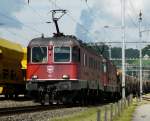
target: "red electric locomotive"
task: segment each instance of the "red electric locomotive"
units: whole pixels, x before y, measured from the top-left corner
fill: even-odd
[[[93,98],[102,97],[102,92],[106,92],[108,96],[108,94],[115,94],[120,92],[119,86],[117,79],[116,73],[116,69],[110,61],[106,59],[91,48],[81,42],[72,36],[58,36],[60,37],[45,38],[43,37],[34,39],[29,43],[28,50],[27,78],[28,83],[27,84],[27,89],[30,96],[44,104],[47,100],[51,103],[55,101],[60,102],[71,102],[78,101],[85,102],[88,100],[92,100]]]

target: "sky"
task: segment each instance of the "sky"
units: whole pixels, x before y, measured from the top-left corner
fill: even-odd
[[[80,39],[86,42],[107,42],[105,43],[112,42],[121,42],[121,0],[30,0],[30,3],[28,5],[28,0],[0,0],[0,37],[19,43],[24,46],[27,46],[30,40],[36,37],[40,37],[43,32],[46,37],[51,37],[56,32],[54,24],[51,17],[51,9],[63,9],[67,10],[67,14],[60,19],[58,23],[61,31],[66,35],[75,35]],[[126,41],[128,42],[139,41],[138,17],[138,16],[141,9],[143,17],[142,26],[142,30],[148,30],[150,27],[149,20],[150,18],[149,13],[150,9],[149,4],[150,6],[150,0],[126,0],[126,8],[125,12],[126,14],[125,18],[126,32]],[[149,41],[149,32],[142,32],[142,41]],[[141,46],[141,44],[127,44],[128,48],[133,47],[135,48]],[[109,28],[104,28],[104,26],[109,26]],[[52,23],[45,23],[49,21]],[[117,44],[118,46],[122,44]]]

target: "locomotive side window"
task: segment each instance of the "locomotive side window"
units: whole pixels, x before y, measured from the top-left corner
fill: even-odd
[[[73,46],[72,53],[72,61],[75,62],[80,62],[80,50],[76,45],[74,48]]]
[[[70,60],[70,49],[71,51],[70,47],[55,47],[54,50],[54,62],[69,62]]]
[[[35,63],[43,63],[47,62],[47,47],[33,47],[32,50],[32,62]]]

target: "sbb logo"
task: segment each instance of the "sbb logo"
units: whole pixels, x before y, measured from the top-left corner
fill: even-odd
[[[49,73],[53,73],[54,71],[54,66],[47,66],[47,72]]]

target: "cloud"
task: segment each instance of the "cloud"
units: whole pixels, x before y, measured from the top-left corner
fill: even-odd
[[[104,1],[99,1],[95,2],[95,3],[91,8],[87,3],[87,9],[82,10],[80,17],[81,23],[89,32],[86,32],[81,25],[77,24],[76,31],[76,35],[81,39],[88,40],[103,39],[105,38],[103,32],[102,32],[104,28],[102,28],[106,25],[112,25],[116,26],[120,25],[121,22],[120,17],[121,19],[120,5],[120,1],[119,3],[115,1],[106,0]],[[115,10],[114,8],[115,5]],[[98,33],[99,31],[99,35]]]
[[[91,39],[90,34],[89,36],[89,32],[91,28],[94,21],[94,18],[90,16],[89,17],[90,11],[84,9],[84,11],[83,9],[80,17],[81,21],[81,24],[78,23],[76,29],[76,33],[81,39],[86,40],[87,40],[87,41]]]
[[[110,41],[122,41],[121,27],[121,1],[119,0],[107,0],[103,1],[102,0],[98,1],[94,1],[96,2],[91,6],[90,7],[88,6],[86,9],[82,10],[80,17],[81,24],[91,33],[90,35],[78,24],[77,23],[76,30],[76,34],[80,39],[89,40],[93,39],[95,41],[99,41],[103,42],[107,40]],[[140,40],[139,39],[138,21],[139,15],[138,17],[140,10],[143,12],[142,30],[149,29],[150,27],[149,21],[150,17],[149,15],[150,7],[149,8],[150,1],[146,0],[142,1],[133,0],[130,0],[126,1],[126,11],[125,9],[126,17],[125,23],[126,25],[126,41],[131,42]],[[148,38],[148,35],[144,35],[144,32],[143,35],[142,40],[144,40]],[[110,28],[104,29],[104,26],[106,25],[110,26]],[[134,44],[130,44],[134,46],[136,45]],[[120,28],[120,29],[118,28],[119,26]],[[88,4],[87,5],[91,5],[89,4]]]
[[[0,16],[1,20],[0,18],[0,23],[4,25],[4,27],[13,27],[20,28],[22,27],[22,23],[20,22],[19,21],[15,15],[15,13],[21,11],[25,4],[25,1],[23,0],[0,0]]]

